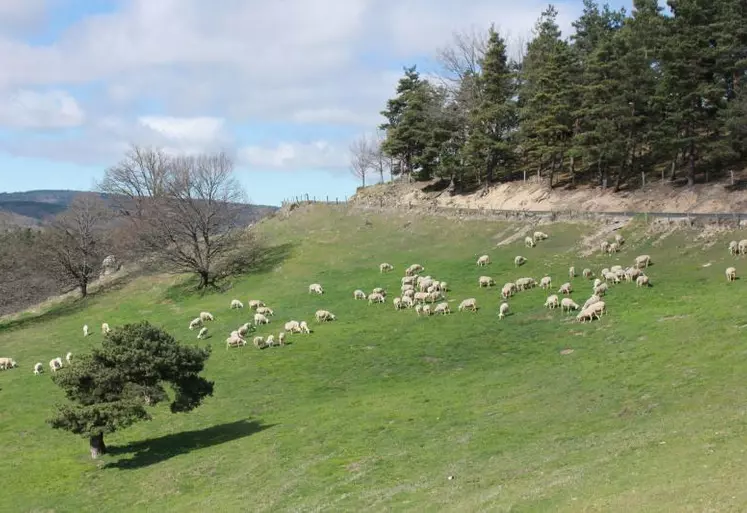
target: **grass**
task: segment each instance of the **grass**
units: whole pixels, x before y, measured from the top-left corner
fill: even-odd
[[[745,233],[721,234],[708,249],[685,229],[662,238],[637,222],[624,230],[627,241],[618,256],[579,258],[579,241],[592,227],[557,223],[542,228],[551,237],[533,249],[523,248],[523,236],[510,245],[495,247],[523,224],[355,214],[343,209],[315,206],[293,214],[289,220],[271,219],[258,225],[273,249],[256,273],[235,281],[227,291],[197,296],[179,279],[168,276],[143,277],[74,305],[59,305],[37,316],[0,324],[0,356],[13,356],[21,367],[0,373],[0,480],[4,494],[0,511],[475,511],[656,511],[745,511],[747,492],[740,479],[747,461],[743,441],[747,432],[744,279],[727,285],[723,272],[735,259],[724,250],[728,240],[746,238]],[[106,438],[112,453],[95,462],[90,460],[85,439],[49,428],[44,421],[63,396],[46,375],[32,376],[32,364],[71,352],[80,353],[100,341],[100,334],[83,339],[80,327],[150,320],[189,343],[198,343],[186,324],[203,309],[216,314],[208,343],[215,348],[205,374],[216,382],[215,395],[190,414],[172,415],[157,407],[153,419]],[[542,307],[546,294],[537,288],[510,299],[511,316],[497,320],[500,286],[521,276],[552,275],[555,290],[565,281],[568,267],[599,269],[617,263],[628,265],[641,253],[652,254],[651,289],[625,284],[613,286],[606,300],[610,313],[598,322],[578,324],[569,316]],[[415,262],[425,265],[427,273],[450,282],[452,302],[476,296],[481,311],[420,319],[413,313],[351,300],[353,289],[381,286],[396,292],[404,267]],[[277,314],[258,334],[277,333],[287,319],[312,321],[314,311],[325,307],[337,315],[339,321],[313,327],[311,336],[293,335],[285,348],[225,350],[227,333],[250,318],[250,311],[229,311],[230,299],[263,299]],[[590,293],[590,283],[576,276],[573,296],[581,303]],[[494,276],[498,287],[479,290],[476,279],[483,274]],[[324,296],[309,296],[307,286],[316,280],[325,286]],[[473,262],[483,252],[492,256],[491,266],[478,269]],[[530,260],[521,269],[514,268],[513,257],[520,253]],[[380,275],[378,263],[392,262],[396,272]]]

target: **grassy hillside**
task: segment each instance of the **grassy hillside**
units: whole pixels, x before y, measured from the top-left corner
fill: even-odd
[[[530,250],[521,242],[495,247],[519,226],[504,223],[358,214],[317,205],[293,214],[289,220],[267,219],[258,227],[275,246],[265,271],[234,282],[232,290],[198,298],[171,277],[140,279],[117,290],[31,318],[0,326],[0,356],[13,356],[21,367],[0,373],[0,473],[3,485],[2,511],[487,511],[745,511],[747,494],[741,478],[747,461],[743,443],[747,428],[746,410],[745,279],[727,285],[723,270],[734,261],[724,247],[730,238],[747,238],[746,233],[724,234],[708,249],[689,232],[648,236],[644,225],[627,227],[625,249],[615,257],[579,258],[579,242],[589,226],[555,224],[542,227],[551,237]],[[62,395],[46,376],[32,376],[32,366],[68,352],[81,353],[102,337],[82,338],[81,325],[119,324],[148,318],[189,343],[198,343],[186,325],[202,309],[216,314],[209,343],[215,348],[205,374],[216,381],[216,395],[191,414],[172,415],[159,407],[151,421],[107,437],[112,453],[96,463],[89,459],[86,440],[50,428],[43,422]],[[617,263],[628,265],[640,253],[652,254],[651,289],[625,284],[613,286],[607,298],[609,314],[600,321],[579,325],[567,314],[542,308],[546,293],[540,289],[522,292],[510,300],[512,316],[497,320],[499,286],[522,276],[551,275],[556,289],[566,278],[568,266],[600,268]],[[453,303],[474,295],[482,307],[479,312],[418,319],[413,311],[394,312],[390,301],[379,307],[351,300],[353,289],[383,286],[396,293],[405,266],[422,263],[429,275],[449,281]],[[312,335],[293,335],[287,347],[224,349],[227,333],[250,318],[250,311],[229,311],[230,299],[263,299],[277,314],[259,334],[276,333],[290,319],[313,321],[313,311],[324,307],[339,316],[337,322],[312,327]],[[591,284],[577,276],[573,296],[580,303],[590,294]],[[477,289],[477,277],[491,274],[499,285],[491,290]],[[307,286],[316,280],[325,286],[325,296],[309,296]],[[484,252],[494,260],[487,269],[478,269],[473,262]],[[384,260],[396,265],[393,274],[380,275],[377,265]],[[530,261],[516,270],[512,258],[521,253]]]

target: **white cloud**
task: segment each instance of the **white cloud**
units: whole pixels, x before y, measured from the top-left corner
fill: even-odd
[[[29,28],[44,19],[47,9],[51,2],[48,0],[2,0],[0,3],[0,32],[5,31],[13,33]]]
[[[282,142],[273,146],[249,146],[242,148],[238,151],[238,162],[242,165],[264,169],[309,170],[313,169],[336,170],[347,168],[347,151],[339,146],[326,141],[315,141],[310,143],[296,143]]]
[[[215,142],[222,137],[225,122],[222,118],[210,117],[181,118],[165,116],[142,116],[138,119],[140,124],[156,132],[169,139],[183,141],[189,143],[193,143],[202,144]]]
[[[84,112],[74,98],[66,92],[58,90],[43,92],[38,92],[30,90],[19,90],[0,99],[0,126],[21,129],[49,129],[70,128],[82,125],[85,119]]]

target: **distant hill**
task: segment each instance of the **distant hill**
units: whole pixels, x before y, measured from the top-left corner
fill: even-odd
[[[6,224],[25,226],[43,225],[45,221],[63,211],[68,207],[75,197],[84,194],[97,194],[92,192],[69,190],[36,190],[23,192],[0,193],[0,220]],[[275,211],[278,207],[261,205],[245,205],[241,215],[242,224],[250,224]]]

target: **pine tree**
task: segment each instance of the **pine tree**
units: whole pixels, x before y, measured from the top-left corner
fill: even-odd
[[[199,406],[205,397],[212,395],[214,384],[199,375],[211,352],[210,347],[203,348],[181,345],[171,335],[145,322],[126,325],[107,336],[99,348],[93,350],[90,355],[79,355],[71,365],[56,372],[52,379],[64,392],[71,404],[59,406],[56,414],[48,421],[53,428],[69,431],[89,439],[92,459],[106,453],[104,435],[123,429],[139,421],[151,418],[145,408],[170,399],[162,385],[168,382],[175,395],[169,406],[172,413],[190,411]]]
[[[512,140],[517,122],[517,114],[514,99],[515,78],[507,58],[505,42],[491,25],[485,57],[481,61],[481,75],[477,78],[480,91],[480,101],[469,115],[469,124],[470,128],[466,151],[470,160],[477,171],[477,178],[487,188],[494,179],[495,170],[501,166],[505,171],[514,163],[515,155]]]

